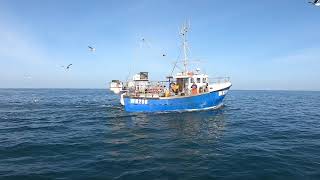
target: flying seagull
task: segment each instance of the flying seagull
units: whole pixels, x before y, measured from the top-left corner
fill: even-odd
[[[33,78],[29,75],[25,74],[24,77],[26,79],[31,79]]]
[[[311,3],[316,6],[320,6],[320,0],[314,0],[308,3]]]
[[[94,47],[90,46],[88,46],[89,50],[92,52],[96,51],[96,49]]]
[[[65,67],[66,66],[62,66],[60,67],[67,69],[65,70],[69,70],[69,69],[72,65],[73,64],[69,64],[69,65]]]
[[[71,66],[73,64],[69,64],[66,68],[67,71]]]
[[[144,45],[149,48],[151,47],[150,42],[143,37],[142,36],[140,43],[140,47],[144,46]]]

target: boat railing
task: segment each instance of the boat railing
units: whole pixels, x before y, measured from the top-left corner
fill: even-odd
[[[212,83],[214,83],[218,84],[223,83],[230,82],[230,77],[215,77],[213,78],[209,78],[209,82]]]
[[[148,81],[147,83],[143,85],[139,85],[138,83],[134,83],[134,87],[131,88],[127,93],[127,95],[137,97],[160,97],[164,96],[165,91],[169,89],[169,82],[167,81]]]
[[[133,86],[127,90],[126,95],[133,97],[148,98],[168,97],[179,96],[188,96],[192,94],[191,90],[187,87],[184,88],[184,89],[174,93],[170,84],[176,82],[174,81],[163,81],[149,81],[142,85],[138,82],[134,82],[134,86]],[[229,82],[231,78],[227,77],[216,77],[214,78],[209,78],[209,83],[222,83]],[[201,91],[200,88],[198,93],[202,93],[209,92],[205,89],[202,89]]]

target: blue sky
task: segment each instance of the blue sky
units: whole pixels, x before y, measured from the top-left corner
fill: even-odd
[[[60,0],[0,0],[0,88],[7,88],[107,88],[110,79],[124,79],[130,74],[141,71],[149,71],[152,79],[161,79],[169,73],[180,52],[179,26],[187,19],[191,21],[191,30],[189,35],[190,51],[190,59],[199,59],[204,61],[198,66],[211,76],[230,76],[233,84],[233,89],[257,89],[320,90],[320,8],[310,5],[307,0],[270,0],[266,1],[248,0],[244,1],[206,0],[185,1],[179,0],[127,0],[108,1]],[[61,66],[70,63],[74,64],[69,71],[65,71]],[[96,47],[96,52],[92,53],[88,51],[87,44]],[[150,45],[141,43],[141,37],[146,39]],[[167,57],[162,57],[161,53],[166,53]]]

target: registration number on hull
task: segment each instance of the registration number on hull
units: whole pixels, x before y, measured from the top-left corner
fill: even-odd
[[[133,104],[148,104],[148,100],[144,99],[130,99],[130,103]]]
[[[228,91],[229,90],[222,90],[224,91],[219,91],[218,94],[220,96],[226,95]]]

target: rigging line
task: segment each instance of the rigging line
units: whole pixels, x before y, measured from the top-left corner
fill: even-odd
[[[126,81],[127,83],[131,74],[131,66],[129,69],[129,72],[126,78]]]
[[[151,42],[150,43],[149,39],[147,39],[143,37],[142,37],[139,44],[140,44],[140,48],[141,48],[145,47],[150,49],[153,52],[151,53],[155,53],[161,55],[162,57],[166,57],[167,55],[166,51],[165,50],[165,49],[159,47],[153,46]],[[142,45],[145,44],[145,46]]]
[[[175,69],[176,68],[181,69],[179,70],[183,70],[181,68],[177,66],[178,63],[182,53],[182,51],[180,48],[180,53],[178,55],[176,62],[175,61],[174,66],[170,74],[170,76],[172,76]]]

